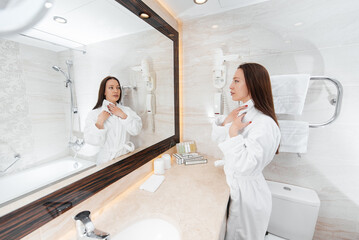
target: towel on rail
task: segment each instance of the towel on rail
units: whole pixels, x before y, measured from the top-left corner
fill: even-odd
[[[309,124],[306,122],[299,121],[283,120],[278,120],[279,125],[281,133],[281,138],[279,152],[300,153],[306,153],[307,151],[308,138],[309,130]]]
[[[278,75],[270,77],[271,81],[273,98],[274,101],[275,113],[280,114],[288,114],[299,115],[302,113],[310,79],[310,75],[306,74],[293,74],[289,75]]]

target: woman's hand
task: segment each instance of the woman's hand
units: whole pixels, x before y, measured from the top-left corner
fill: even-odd
[[[246,109],[248,106],[249,105],[245,105],[240,107],[239,107],[235,109],[227,116],[222,124],[222,126],[226,125],[226,124],[231,122],[238,117],[238,113],[242,110]]]
[[[102,129],[104,129],[104,122],[110,117],[110,113],[106,112],[107,111],[102,111],[98,116],[98,118],[96,124],[95,124],[97,128]]]
[[[127,118],[127,114],[124,113],[121,108],[118,107],[113,104],[109,104],[108,107],[109,111],[113,114],[121,118],[121,119],[125,119]]]
[[[230,137],[234,137],[238,135],[238,131],[243,129],[251,123],[251,121],[246,123],[242,122],[243,118],[245,115],[245,113],[244,113],[234,119],[232,124],[229,130],[229,135]]]

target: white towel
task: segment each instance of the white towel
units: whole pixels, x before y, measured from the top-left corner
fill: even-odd
[[[270,77],[271,81],[273,98],[274,101],[275,113],[280,114],[288,114],[299,115],[302,113],[308,88],[310,77],[310,75],[306,74],[293,74],[291,75],[279,75]]]
[[[285,120],[278,120],[279,125],[281,133],[281,138],[279,152],[302,153],[306,153],[307,151],[308,138],[309,130],[309,124],[306,122],[295,121]]]
[[[110,104],[114,104],[110,102],[109,101],[105,99],[103,100],[102,109],[104,111],[106,111],[112,115],[112,114],[109,110],[107,106]]]
[[[161,184],[164,181],[165,177],[161,175],[151,175],[140,187],[140,189],[145,190],[151,192],[155,192],[157,189]]]

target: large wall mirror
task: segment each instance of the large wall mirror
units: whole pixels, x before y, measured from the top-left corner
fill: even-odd
[[[0,79],[1,83],[0,96],[1,117],[0,122],[0,238],[18,238],[22,237],[131,172],[174,145],[179,141],[178,73],[178,33],[153,11],[141,1],[105,0],[62,0],[56,2],[44,19],[32,28],[17,35],[0,38]],[[128,134],[122,154],[102,162],[98,160],[99,147],[88,143],[84,136],[88,116],[97,102],[100,83],[106,76],[116,77],[121,83],[121,105],[130,108],[141,120],[141,127],[137,134]],[[15,209],[10,207],[27,198],[32,200]],[[143,20],[138,16],[144,11],[151,17]],[[45,191],[55,184],[62,187],[53,191]],[[31,182],[34,178],[37,183],[33,186]],[[42,190],[46,195],[38,195]]]

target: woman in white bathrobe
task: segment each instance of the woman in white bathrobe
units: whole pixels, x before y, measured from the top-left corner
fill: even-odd
[[[263,240],[267,229],[270,217],[272,205],[271,193],[262,173],[263,169],[269,164],[278,150],[280,139],[280,132],[275,114],[269,75],[267,71],[263,66],[253,63],[247,63],[239,66],[234,76],[233,81],[230,86],[232,100],[242,102],[240,106],[231,112],[228,116],[218,117],[213,125],[212,138],[219,143],[219,147],[223,153],[225,162],[224,167],[227,182],[230,188],[230,200],[229,213],[227,221],[226,240]]]
[[[99,147],[99,151],[97,155],[97,164],[104,163],[117,157],[125,154],[134,150],[134,146],[133,143],[129,142],[129,135],[138,135],[142,127],[142,120],[135,112],[128,107],[121,105],[120,102],[122,93],[119,80],[112,76],[108,76],[102,80],[99,90],[98,100],[94,108],[88,115],[86,122],[84,133],[84,138],[86,143]],[[103,103],[105,99],[111,103],[107,105]]]

